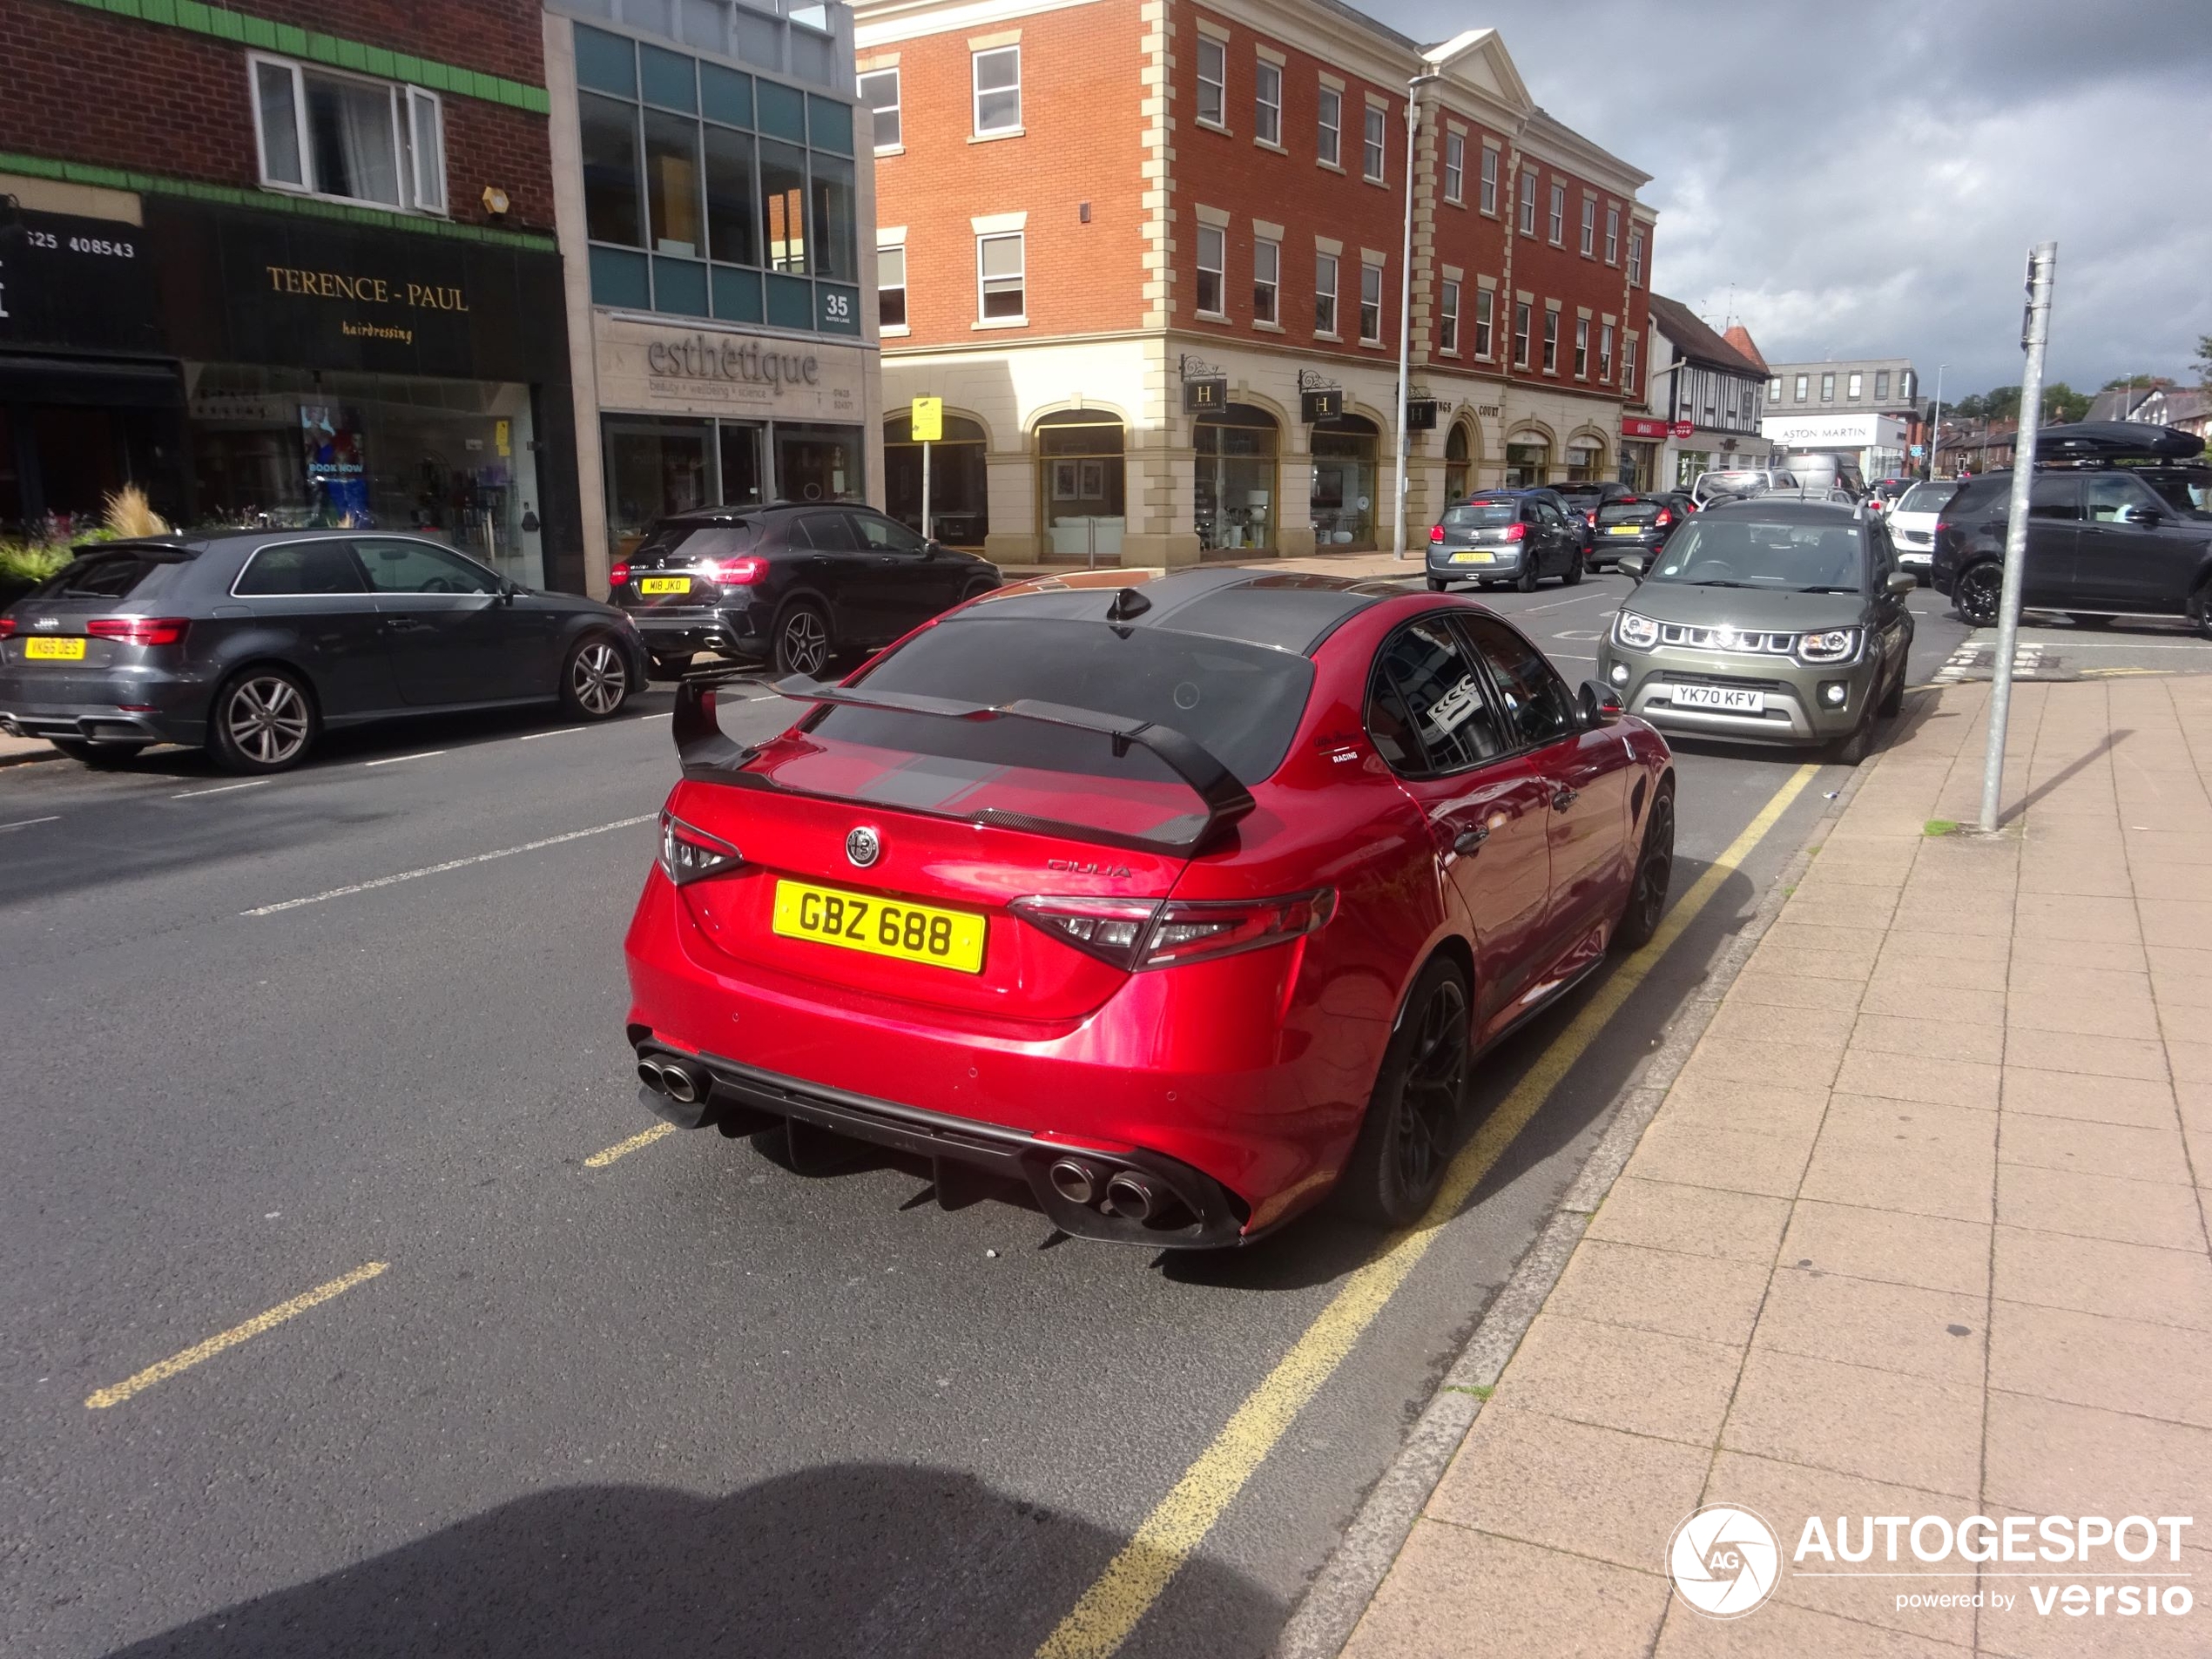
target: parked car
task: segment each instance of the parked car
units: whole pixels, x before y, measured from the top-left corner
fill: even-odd
[[[2031,481],[2021,590],[2022,609],[2060,612],[2088,624],[2121,615],[2185,617],[2206,637],[2212,637],[2212,517],[2182,510],[2126,466],[2094,462],[2038,470]],[[2010,470],[1984,474],[1964,484],[1940,511],[1932,562],[1932,579],[1964,621],[1977,626],[1994,625],[1999,617],[2013,475]]]
[[[583,597],[525,590],[468,556],[422,536],[375,531],[263,529],[198,533],[95,544],[0,617],[0,730],[46,739],[87,765],[112,764],[157,741],[202,745],[226,769],[246,773],[282,771],[303,759],[322,731],[397,716],[557,700],[577,719],[608,718],[644,683],[644,649],[622,612]]]
[[[1866,499],[1869,489],[1855,462],[1832,452],[1805,451],[1791,453],[1785,461],[1786,470],[1793,475],[1800,487],[1816,491],[1840,492],[1854,503]]]
[[[1580,583],[1585,570],[1590,527],[1564,506],[1551,489],[1485,491],[1456,506],[1449,507],[1431,530],[1426,562],[1428,590],[1440,592],[1453,582],[1471,579],[1486,590],[1508,580],[1527,593],[1545,577],[1557,577],[1566,586]]]
[[[610,571],[610,601],[633,619],[646,644],[657,678],[675,678],[700,651],[739,662],[771,663],[779,672],[820,674],[840,653],[882,646],[949,607],[1000,585],[998,568],[980,556],[944,547],[862,504],[780,502],[705,509],[659,520],[636,550]]]
[[[1634,711],[1666,732],[1795,746],[1832,745],[1837,760],[1855,765],[1870,749],[1877,721],[1899,711],[1915,624],[1905,603],[1913,580],[1899,570],[1882,519],[1857,507],[1770,496],[1703,509],[1647,564],[1633,556],[1622,567],[1640,579],[1600,646],[1600,673]]]
[[[1750,499],[1764,495],[1770,489],[1786,489],[1794,493],[1799,487],[1799,479],[1787,469],[1764,468],[1710,469],[1698,475],[1691,485],[1691,496],[1701,509],[1719,501]]]
[[[1604,503],[1633,496],[1636,493],[1629,486],[1616,481],[1592,481],[1553,486],[1571,511],[1580,513],[1595,533],[1599,510]]]
[[[1474,1058],[1595,968],[1608,946],[1635,947],[1656,929],[1671,870],[1675,779],[1665,742],[1591,683],[1572,693],[1527,637],[1478,604],[1346,578],[1220,569],[1049,577],[1007,588],[936,619],[841,685],[785,681],[805,715],[779,739],[740,748],[716,724],[711,676],[680,686],[673,729],[684,767],[625,945],[644,1104],[679,1126],[765,1134],[780,1158],[802,1166],[854,1138],[931,1161],[946,1203],[993,1176],[1021,1184],[1066,1234],[1159,1247],[1233,1245],[1269,1231],[1335,1190],[1348,1211],[1393,1225],[1419,1216],[1442,1177]]]
[[[1955,479],[1934,479],[1912,484],[1887,511],[1886,521],[1900,567],[1925,583],[1930,577],[1935,526],[1941,509],[1960,487]]]
[[[1909,478],[1892,476],[1876,480],[1866,486],[1865,499],[1869,506],[1875,510],[1886,512],[1893,509],[1897,502],[1918,481]]]
[[[1662,545],[1688,514],[1668,496],[1629,495],[1609,501],[1599,506],[1595,529],[1599,547],[1591,560],[1594,568],[1617,562],[1627,554],[1649,554]]]

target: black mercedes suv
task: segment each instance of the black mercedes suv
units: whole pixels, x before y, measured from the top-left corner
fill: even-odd
[[[948,608],[1001,585],[998,568],[979,556],[946,548],[860,503],[777,502],[769,504],[705,508],[660,520],[631,555],[610,569],[610,601],[631,617],[644,637],[656,677],[677,678],[698,651],[745,662],[772,664],[778,672],[819,676],[840,652],[885,645]]]

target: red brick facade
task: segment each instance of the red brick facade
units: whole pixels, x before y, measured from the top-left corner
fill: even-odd
[[[0,100],[0,151],[253,189],[260,179],[246,47],[175,27],[138,22],[60,0],[9,0],[0,6],[0,63],[6,65],[10,95]],[[334,15],[327,8],[280,0],[255,9],[256,14],[537,85],[543,82],[537,6],[517,0],[501,4],[400,3],[379,0]],[[550,232],[554,214],[546,117],[450,91],[442,96],[449,212],[456,221]],[[511,211],[494,220],[480,199],[487,185],[506,192]]]

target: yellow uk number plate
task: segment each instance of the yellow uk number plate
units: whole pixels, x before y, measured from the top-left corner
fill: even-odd
[[[1638,534],[1642,527],[1633,524],[1624,524],[1608,527],[1608,534],[1615,536],[1634,536]]]
[[[1494,563],[1495,555],[1488,551],[1458,551],[1451,554],[1451,563],[1457,564],[1483,564]]]
[[[24,640],[24,656],[27,660],[80,661],[85,659],[87,641],[82,637],[33,637]]]
[[[686,594],[691,590],[691,578],[687,577],[642,577],[638,583],[640,592],[646,596]]]
[[[987,921],[982,915],[912,904],[779,879],[777,887],[771,928],[775,934],[874,954],[974,974],[981,972]]]

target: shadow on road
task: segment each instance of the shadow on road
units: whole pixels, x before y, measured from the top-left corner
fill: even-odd
[[[496,1659],[676,1659],[693,1655],[765,1656],[1029,1655],[1123,1541],[1083,1521],[1005,1496],[966,1474],[926,1467],[846,1462],[775,1478],[717,1499],[642,1485],[567,1487],[519,1499],[345,1570],[238,1604],[118,1650],[111,1659],[232,1659],[235,1656],[372,1659],[463,1654]],[[1233,1629],[1278,1629],[1285,1610],[1243,1575],[1197,1558],[1184,1569]]]

